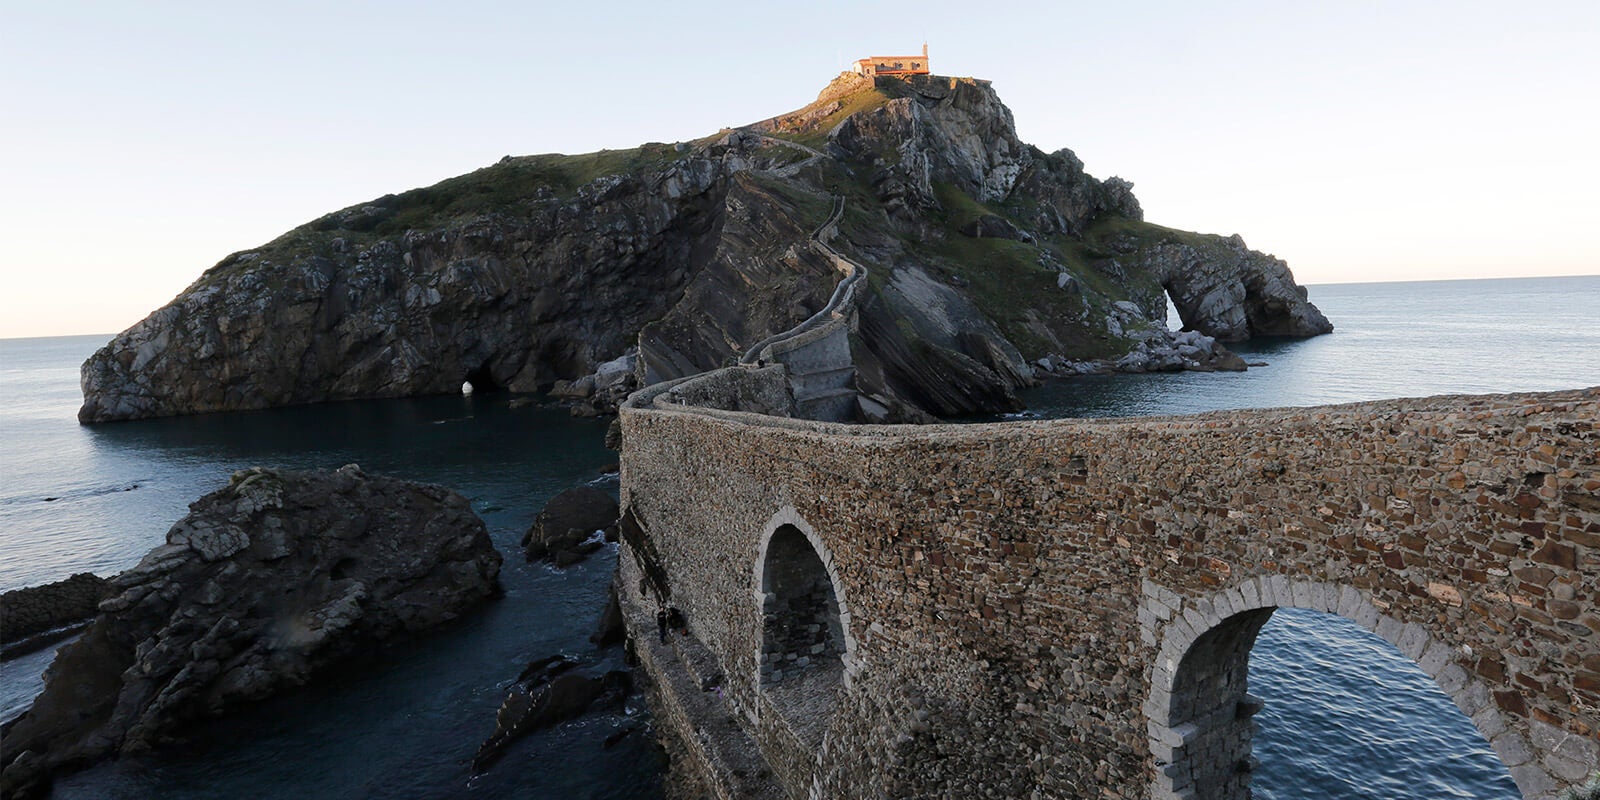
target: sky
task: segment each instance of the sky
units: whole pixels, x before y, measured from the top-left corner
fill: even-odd
[[[1130,179],[1150,221],[1183,229],[1242,235],[1250,246],[1285,258],[1302,284],[1600,273],[1600,2],[1378,2],[874,3],[540,2],[491,0],[261,3],[0,1],[0,338],[122,331],[168,301],[213,263],[336,209],[465,173],[509,155],[628,148],[647,141],[683,141],[801,107],[855,57],[918,52],[926,40],[935,73],[988,78],[1013,112],[1021,138],[1045,150],[1073,149],[1094,176]]]

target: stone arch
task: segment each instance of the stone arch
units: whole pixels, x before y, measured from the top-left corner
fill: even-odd
[[[1554,797],[1556,782],[1535,760],[1526,737],[1510,727],[1491,697],[1489,687],[1455,662],[1452,646],[1433,638],[1423,626],[1388,617],[1359,590],[1349,585],[1295,580],[1276,574],[1251,579],[1201,598],[1188,598],[1145,580],[1140,616],[1145,641],[1159,648],[1148,682],[1149,692],[1143,709],[1147,720],[1150,752],[1156,763],[1152,800],[1248,797],[1249,772],[1256,765],[1249,753],[1255,723],[1251,718],[1263,703],[1246,692],[1247,657],[1262,626],[1278,607],[1309,609],[1348,618],[1390,643],[1418,665],[1470,719],[1508,769],[1524,798]]]
[[[764,527],[754,573],[755,599],[762,626],[757,662],[756,684],[797,735],[814,745],[819,743],[840,688],[849,685],[855,671],[856,643],[851,631],[848,602],[831,553],[812,527],[791,507],[785,507]]]

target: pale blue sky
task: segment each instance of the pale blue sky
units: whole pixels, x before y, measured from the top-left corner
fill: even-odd
[[[466,172],[510,154],[577,152],[696,137],[800,107],[853,57],[915,51],[927,39],[935,72],[992,79],[1026,140],[1045,149],[1072,148],[1095,176],[1131,179],[1151,222],[1243,237],[1251,246],[1280,255],[1305,283],[1600,273],[1600,2],[1071,3],[803,3],[271,2],[3,2],[0,9],[0,337],[115,332],[163,304],[214,262],[331,210]]]

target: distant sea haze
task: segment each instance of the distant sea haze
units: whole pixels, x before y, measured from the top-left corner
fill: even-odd
[[[379,666],[288,697],[220,725],[202,749],[107,763],[59,783],[57,798],[479,797],[660,798],[660,765],[644,736],[632,735],[610,750],[601,743],[642,716],[640,708],[529,736],[467,791],[466,762],[491,730],[504,685],[531,659],[559,652],[616,663],[616,651],[598,652],[587,640],[604,598],[613,551],[564,572],[522,562],[516,544],[545,500],[562,488],[589,481],[616,456],[602,448],[605,421],[572,419],[557,409],[509,408],[505,394],[359,402],[82,427],[77,424],[78,366],[108,336],[0,340],[0,381],[8,400],[0,409],[0,590],[52,581],[83,570],[108,575],[133,565],[202,494],[223,487],[232,471],[255,465],[329,469],[353,462],[372,472],[445,484],[469,496],[506,558],[506,598],[440,636],[390,652]],[[1242,373],[1189,373],[1071,379],[1026,392],[1032,413],[1050,417],[1176,414],[1231,408],[1312,405],[1407,396],[1570,389],[1600,384],[1600,276],[1584,277],[1312,286],[1309,295],[1336,325],[1335,333],[1307,340],[1254,341],[1235,348],[1248,360],[1269,363]],[[1515,798],[1516,790],[1475,729],[1413,664],[1380,640],[1315,612],[1279,612],[1263,632],[1252,659],[1251,692],[1267,699],[1255,750],[1263,764],[1253,783],[1259,798]],[[0,665],[0,720],[26,709],[52,654],[45,651]]]

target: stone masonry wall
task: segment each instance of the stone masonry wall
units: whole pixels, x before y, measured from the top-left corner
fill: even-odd
[[[725,696],[789,797],[1195,797],[1240,759],[1219,738],[1246,736],[1255,702],[1226,679],[1241,638],[1254,638],[1239,616],[1279,606],[1315,608],[1356,619],[1418,661],[1486,735],[1527,797],[1549,797],[1596,769],[1600,727],[1600,389],[1545,394],[1413,399],[1316,408],[1221,412],[1188,417],[956,426],[842,426],[702,410],[624,408],[623,501],[645,528],[694,634],[722,664]],[[773,532],[792,524],[812,541],[834,585],[845,639],[843,689],[822,715],[823,745],[810,749],[779,720],[760,681],[763,559]]]

